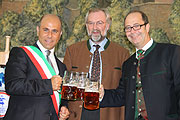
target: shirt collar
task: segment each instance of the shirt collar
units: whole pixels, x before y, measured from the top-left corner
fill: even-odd
[[[153,39],[151,37],[151,40],[141,49],[145,51],[151,47],[153,43]],[[139,49],[136,48],[136,53]]]
[[[153,39],[151,37],[150,41],[141,49],[145,51],[151,47],[153,43]],[[140,50],[136,48],[136,59],[137,57],[137,51]]]
[[[104,51],[104,47],[108,40],[106,37],[104,40],[103,40],[98,44],[100,46],[99,51],[99,52]],[[98,45],[97,44],[95,44],[90,38],[89,41],[91,48],[90,52],[93,53],[95,53],[93,52],[97,49],[96,48],[92,46],[94,45]]]
[[[44,55],[46,55],[46,52],[45,52],[47,49],[43,47],[39,40],[38,39],[37,44],[38,46]],[[54,48],[49,51],[51,51],[50,56],[54,54],[54,52],[55,48]]]

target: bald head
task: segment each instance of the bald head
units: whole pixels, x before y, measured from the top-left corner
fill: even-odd
[[[39,23],[39,28],[44,21],[48,21],[52,20],[58,22],[60,25],[61,28],[61,21],[59,17],[57,15],[53,14],[47,14],[43,16],[42,16]]]
[[[49,49],[49,50],[54,48],[58,42],[60,38],[62,33],[61,28],[61,22],[58,16],[57,16],[53,14],[46,14],[48,15],[44,15],[41,19],[40,24],[41,25],[37,26],[37,34],[40,42],[44,48]]]

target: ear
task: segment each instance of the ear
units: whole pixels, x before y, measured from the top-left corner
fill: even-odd
[[[148,34],[150,29],[150,24],[148,23],[146,26],[146,30]]]
[[[38,25],[36,28],[37,32],[37,36],[39,36],[39,30],[40,32],[39,28],[40,29]]]
[[[89,31],[87,23],[86,25],[85,23],[86,27],[86,31],[89,37]]]
[[[62,35],[62,31],[61,30],[60,37]]]
[[[109,22],[107,25],[106,23],[107,32],[109,30],[110,26]]]
[[[86,27],[87,29],[88,27],[87,23],[86,25],[85,23]]]

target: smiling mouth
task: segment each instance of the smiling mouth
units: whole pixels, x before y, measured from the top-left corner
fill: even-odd
[[[100,34],[100,32],[96,31],[98,32],[92,32],[92,34]]]
[[[92,33],[95,34],[99,34],[101,32],[98,30],[93,30]]]
[[[45,40],[46,43],[52,43],[54,41],[50,40]]]

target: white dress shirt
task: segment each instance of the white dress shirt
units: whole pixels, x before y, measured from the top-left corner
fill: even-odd
[[[150,48],[151,47],[153,43],[153,39],[151,37],[151,40],[141,49],[145,51],[144,52],[146,52],[146,50]],[[138,55],[137,52],[139,49],[136,48],[136,59]],[[143,54],[144,54],[145,53],[143,53]]]
[[[57,66],[56,60],[54,54],[54,49],[56,48],[54,48],[50,50],[51,52],[49,56],[49,58],[51,61],[54,69],[57,75],[59,74],[59,70]],[[47,49],[43,47],[41,43],[40,43],[38,39],[37,44],[38,46],[42,52],[46,59],[47,52],[46,54],[46,51]]]
[[[100,83],[101,85],[102,77],[102,63],[101,52],[104,51],[104,47],[108,40],[107,39],[106,37],[103,41],[98,44],[100,47],[98,50],[99,51],[100,59]],[[98,45],[96,44],[90,39],[89,40],[89,41],[91,48],[90,52],[93,54],[96,49],[97,48],[92,45]],[[91,59],[90,67],[89,72],[91,77],[92,64],[93,62],[93,55]]]

